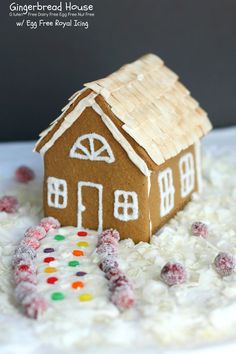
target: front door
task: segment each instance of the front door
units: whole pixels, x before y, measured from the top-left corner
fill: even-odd
[[[103,206],[102,202],[103,192],[103,185],[90,182],[80,181],[78,184],[78,211],[77,224],[79,228],[84,228],[94,230],[101,232],[103,228]]]

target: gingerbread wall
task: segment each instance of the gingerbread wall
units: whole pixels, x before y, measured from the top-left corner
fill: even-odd
[[[103,229],[112,227],[120,231],[122,238],[132,237],[135,242],[144,241],[149,241],[150,232],[149,227],[148,186],[148,180],[140,171],[129,159],[126,153],[103,123],[99,115],[90,108],[86,109],[70,128],[66,130],[63,134],[45,154],[44,158],[45,170],[44,195],[44,207],[45,215],[50,215],[58,218],[63,225],[77,225],[77,186],[79,181],[87,181],[103,185]],[[103,136],[109,144],[113,152],[115,159],[115,163],[108,163],[101,161],[95,161],[83,160],[69,157],[69,153],[72,146],[78,137],[90,133],[96,133]],[[120,221],[114,217],[114,191],[118,189],[128,191],[133,191],[138,194],[139,214],[139,219],[132,221]],[[58,209],[53,207],[49,207],[47,203],[47,178],[51,176],[66,180],[68,188],[68,200],[67,207],[63,209]],[[83,191],[83,204],[86,204],[86,209],[83,214],[83,226],[87,228],[96,229],[98,223],[96,209],[98,202],[98,192],[84,186]]]
[[[184,198],[181,197],[181,191],[179,167],[179,159],[188,152],[192,153],[194,160],[195,175],[194,178],[194,187],[193,192],[199,191],[198,190],[197,167],[195,149],[193,144],[190,147],[182,151],[176,156],[170,159],[160,166],[157,171],[153,172],[151,175],[151,187],[149,199],[150,203],[150,216],[152,228],[152,233],[154,233],[159,229],[171,218],[188,203],[191,199],[192,192]],[[158,174],[169,166],[172,170],[173,176],[173,181],[175,190],[174,199],[174,207],[169,214],[163,217],[160,216],[160,193],[158,183]]]

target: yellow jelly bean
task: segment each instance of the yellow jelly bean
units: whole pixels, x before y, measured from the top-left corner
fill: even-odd
[[[81,294],[79,297],[79,300],[82,302],[91,301],[93,298],[92,294],[88,293],[83,293],[85,294]]]
[[[89,245],[89,243],[85,241],[80,241],[82,242],[78,242],[77,245],[79,247],[88,247]]]
[[[57,271],[57,268],[53,267],[48,267],[44,269],[44,272],[47,273],[52,273]]]

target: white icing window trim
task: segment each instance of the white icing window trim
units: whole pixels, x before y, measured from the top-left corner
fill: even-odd
[[[134,220],[138,219],[139,212],[138,207],[138,197],[136,192],[132,192],[121,190],[116,190],[114,193],[114,217],[119,220],[123,221],[127,221]],[[121,202],[120,198],[124,198]],[[131,200],[129,203],[129,198],[131,198]],[[129,211],[130,210],[133,212],[129,213]],[[119,211],[121,208],[122,212]]]
[[[67,198],[68,200],[67,193],[67,184],[65,180],[53,177],[48,177],[47,182],[47,196],[48,206],[56,208],[62,209],[67,207]],[[53,199],[51,198],[54,197]],[[62,201],[59,200],[61,199]]]
[[[190,192],[194,189],[195,177],[194,161],[192,153],[189,152],[181,157],[179,161],[180,182],[181,186],[181,197],[185,197],[190,194]]]
[[[77,224],[78,228],[82,228],[83,226],[83,213],[86,209],[86,208],[83,204],[82,188],[84,187],[88,187],[95,188],[98,190],[98,227],[97,231],[100,232],[103,230],[103,199],[102,201],[103,195],[103,186],[100,184],[98,184],[90,182],[81,181],[79,182],[78,183],[78,205]]]
[[[175,190],[173,182],[173,173],[170,167],[165,169],[158,174],[158,182],[160,194],[160,216],[163,217],[169,213],[174,207],[174,198]]]
[[[110,146],[104,137],[95,133],[90,133],[92,134],[85,134],[79,137],[71,148],[69,156],[72,158],[76,158],[84,160],[97,161],[103,161],[109,163],[113,163],[115,160],[113,153]],[[94,144],[95,140],[97,140],[103,145],[97,150],[95,150],[95,148]],[[84,146],[82,142],[85,140],[89,140],[89,149]],[[107,154],[107,156],[101,156],[101,155],[105,150]],[[75,152],[78,148],[81,152]]]

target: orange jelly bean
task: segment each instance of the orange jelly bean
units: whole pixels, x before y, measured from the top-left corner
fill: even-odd
[[[84,256],[84,252],[81,250],[73,250],[72,254],[75,256]]]
[[[84,283],[81,281],[76,281],[71,284],[71,285],[73,289],[82,288],[84,287]]]

